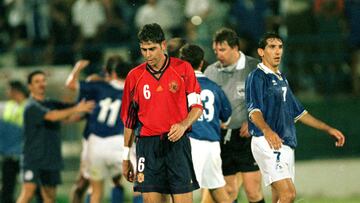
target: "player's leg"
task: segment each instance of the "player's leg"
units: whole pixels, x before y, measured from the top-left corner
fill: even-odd
[[[176,203],[187,202],[191,203],[193,195],[192,196],[192,191],[198,189],[199,185],[195,173],[192,159],[190,139],[187,135],[183,135],[179,140],[175,142],[171,142],[165,138],[162,144],[165,150],[164,151],[166,162],[167,169],[166,174],[168,174],[166,179],[168,183],[173,202]]]
[[[107,166],[107,162],[106,164],[108,152],[111,148],[108,144],[106,139],[95,134],[91,133],[88,138],[87,143],[87,154],[86,171],[89,178],[91,190],[90,201],[92,203],[98,203],[102,202],[103,194],[103,188],[105,177],[112,175],[108,173]],[[117,143],[112,143],[115,144]],[[115,156],[117,155],[112,155]]]
[[[14,202],[14,193],[17,181],[16,178],[19,172],[19,162],[18,158],[8,157],[4,157],[2,164],[2,187],[0,196],[1,198],[1,202],[7,203],[7,202],[11,203]]]
[[[85,192],[86,192],[89,185],[89,180],[82,175],[80,171],[76,181],[72,187],[71,191],[70,192],[70,202],[73,203],[82,203],[83,201]]]
[[[92,189],[91,198],[90,196],[91,203],[100,203],[102,202],[103,190],[103,186],[104,180],[100,179],[101,180],[95,180],[90,178],[90,184]]]
[[[133,145],[130,151],[130,158],[131,162],[133,165],[134,169],[136,169],[137,168],[136,163],[137,165],[136,158],[136,143],[133,143]],[[142,194],[139,192],[133,192],[133,198],[132,202],[135,203],[143,203],[143,201]],[[132,188],[131,191],[133,191]]]
[[[225,187],[220,187],[222,188],[210,189],[209,191],[213,200],[217,203],[231,203],[232,201],[229,196],[226,190],[225,191]]]
[[[169,200],[168,196],[160,193],[154,192],[144,192],[143,194],[142,192],[143,202],[146,203],[155,203],[153,202],[165,203],[169,202]],[[187,201],[182,201],[185,202],[189,202]]]
[[[277,203],[279,199],[279,197],[276,190],[272,187],[271,186],[272,198],[272,203]]]
[[[244,172],[242,173],[244,189],[247,196],[248,201],[251,203],[264,203],[264,198],[262,193],[261,180],[261,174],[259,170],[256,171],[246,172]]]
[[[34,195],[35,191],[36,191],[37,185],[35,183],[29,182],[24,182],[22,185],[20,194],[16,202],[19,203],[29,203]]]
[[[56,186],[41,186],[41,192],[43,200],[43,203],[55,203],[56,199]]]
[[[82,150],[80,158],[80,164],[79,173],[77,177],[76,181],[72,187],[71,191],[70,192],[70,203],[82,203],[84,198],[84,195],[87,190],[90,183],[88,178],[89,176],[87,171],[88,169],[88,157],[87,151],[88,143],[86,139],[82,139]]]
[[[229,195],[230,199],[236,202],[240,188],[242,184],[242,180],[240,171],[240,164],[239,160],[243,150],[243,144],[242,140],[244,139],[239,136],[240,132],[240,129],[228,129],[226,130],[222,130],[221,133],[224,139],[221,143],[221,150],[222,168],[224,176],[226,183],[226,188],[225,188]]]
[[[61,183],[61,179],[60,170],[40,170],[39,173],[39,177],[41,184],[41,195],[43,199],[43,203],[55,203],[56,199],[56,187]]]
[[[224,176],[224,177],[226,184],[225,188],[228,194],[229,194],[229,198],[232,200],[236,200],[238,195],[239,189],[237,179],[237,175],[235,174],[231,175]]]
[[[291,178],[286,178],[288,179],[284,179],[277,181],[273,182],[271,185],[272,189],[275,190],[276,193],[278,198],[278,203],[293,203],[296,197],[296,192],[295,187],[293,183]]]
[[[285,202],[286,203],[295,201],[296,193],[295,187],[293,183],[295,175],[294,162],[294,150],[288,146],[284,145],[278,150],[271,149],[268,143],[264,137],[253,137],[252,139],[251,148],[255,159],[258,164],[264,180],[265,186],[271,185],[273,194],[272,200],[276,203],[278,199],[281,203]]]
[[[189,193],[177,194],[173,194],[171,195],[172,199],[172,202],[175,203],[184,203],[184,202],[188,203],[192,203],[193,201],[193,196],[192,192],[187,192]]]
[[[227,203],[231,202],[231,201],[225,187],[226,182],[225,182],[222,170],[222,165],[220,143],[211,141],[201,140],[195,139],[190,137],[191,145],[191,150],[194,168],[197,179],[201,188],[209,188],[210,194],[212,198],[216,202]],[[207,196],[207,190],[202,194]],[[205,199],[209,199],[206,196]]]

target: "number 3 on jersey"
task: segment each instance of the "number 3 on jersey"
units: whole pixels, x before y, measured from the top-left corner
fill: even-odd
[[[198,120],[199,121],[204,121],[210,122],[213,120],[214,114],[214,101],[215,96],[214,96],[213,92],[207,89],[203,89],[200,94],[201,100],[203,104],[203,113]]]
[[[121,100],[118,99],[114,101],[113,102],[111,98],[107,97],[99,102],[100,107],[100,111],[98,115],[97,120],[102,123],[105,123],[109,126],[114,126],[116,122],[117,118],[118,115],[119,117],[119,112],[121,104]]]

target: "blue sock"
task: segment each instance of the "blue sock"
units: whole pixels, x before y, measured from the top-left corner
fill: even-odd
[[[133,196],[133,203],[143,203],[143,200],[142,195],[135,195],[137,196]]]
[[[122,187],[120,186],[116,186],[112,188],[111,195],[111,203],[123,203],[124,197],[124,191]]]
[[[86,192],[85,197],[85,203],[90,203],[91,198],[91,194],[88,192]]]

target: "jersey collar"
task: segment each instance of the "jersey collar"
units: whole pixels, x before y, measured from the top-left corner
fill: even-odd
[[[282,80],[281,73],[279,70],[276,72],[275,72],[262,63],[259,63],[258,66],[258,68],[262,70],[265,74],[272,74],[276,76],[280,79]]]

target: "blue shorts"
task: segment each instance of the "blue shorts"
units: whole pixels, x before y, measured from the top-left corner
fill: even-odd
[[[28,182],[37,184],[41,186],[47,186],[54,187],[60,184],[61,184],[61,177],[60,170],[51,170],[35,169],[23,168],[22,171],[22,178],[25,183]]]
[[[198,185],[193,167],[192,161],[190,140],[187,135],[182,136],[177,142],[172,142],[167,139],[167,135],[162,136],[138,137],[136,145],[136,149],[137,165],[135,182],[134,186],[134,190],[140,192],[156,192],[164,194],[178,194],[191,192],[199,188],[199,183]]]

